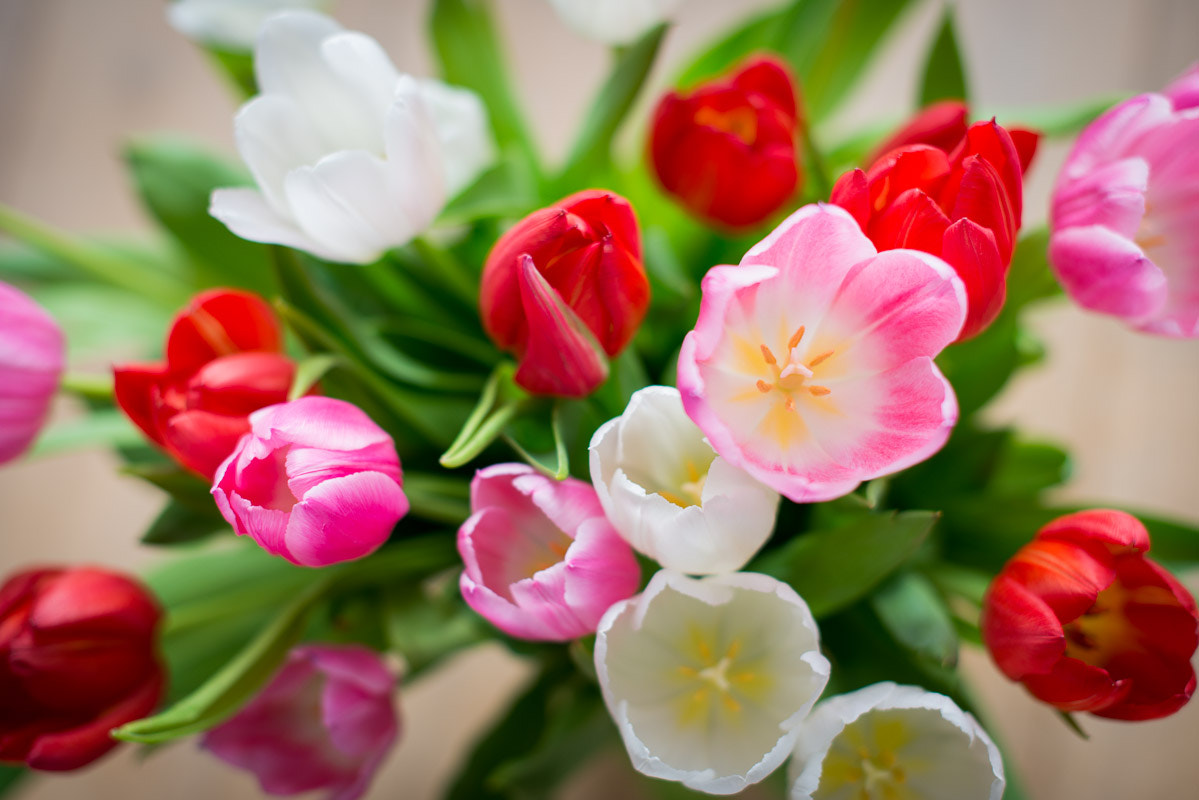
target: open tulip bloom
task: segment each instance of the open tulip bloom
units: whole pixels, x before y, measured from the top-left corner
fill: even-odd
[[[968,87],[949,11],[929,47],[918,107],[842,136],[839,107],[906,3],[785,0],[676,64],[656,63],[687,38],[667,31],[691,6],[681,0],[539,0],[545,34],[609,56],[612,74],[594,87],[565,71],[523,30],[521,66],[561,77],[537,106],[571,109],[555,92],[595,92],[560,159],[541,152],[554,127],[524,116],[500,34],[513,26],[503,0],[428,0],[428,78],[403,74],[369,33],[343,29],[324,0],[172,0],[166,15],[231,81],[235,155],[144,136],[131,151],[132,184],[159,227],[151,244],[70,237],[0,204],[0,465],[103,440],[124,477],[165,498],[141,542],[171,548],[143,583],[102,567],[5,566],[0,579],[0,763],[44,771],[83,768],[121,742],[154,746],[197,736],[210,761],[251,772],[267,795],[319,792],[324,800],[396,795],[394,786],[368,791],[400,733],[397,694],[469,647],[490,646],[521,662],[529,680],[443,781],[449,798],[552,798],[591,755],[624,743],[626,780],[668,779],[698,792],[812,800],[999,800],[1006,782],[999,749],[957,668],[960,651],[981,643],[1045,724],[1158,719],[1183,710],[1194,693],[1199,611],[1171,569],[1199,569],[1199,528],[1184,521],[1058,506],[1070,454],[997,423],[992,399],[1039,354],[1027,309],[1057,293],[1153,334],[1199,338],[1199,65],[1166,87],[1099,111],[1012,108],[999,120],[977,113],[994,100]],[[1025,175],[1041,141],[1048,159],[1079,133],[1050,198],[1032,198]],[[1157,368],[1134,380],[1143,399],[1175,395],[1178,369]],[[89,496],[44,470],[34,479],[70,503]],[[407,735],[440,744],[419,713],[408,717]],[[4,537],[42,535],[19,514]],[[1050,391],[1037,398],[1049,417],[1062,399]],[[1052,223],[1024,217],[1050,200]],[[1103,379],[1131,381],[1126,360]],[[1079,359],[1068,343],[1053,363]],[[0,766],[0,795],[15,774]]]

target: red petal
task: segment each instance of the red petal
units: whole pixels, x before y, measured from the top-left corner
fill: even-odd
[[[1041,137],[1041,133],[1037,130],[1012,127],[1007,129],[1013,144],[1017,152],[1022,174],[1026,174],[1036,154]]]
[[[1063,516],[1043,527],[1037,534],[1036,539],[1075,542],[1082,544],[1096,543],[1106,546],[1112,553],[1121,553],[1130,551],[1145,552],[1150,548],[1149,534],[1144,525],[1132,515],[1117,510],[1093,509]]]
[[[950,221],[933,200],[920,189],[909,189],[898,197],[872,220],[869,229],[869,237],[879,250],[905,248],[919,250],[940,256],[944,235]]]
[[[167,340],[167,362],[173,372],[188,374],[216,357],[244,351],[280,351],[282,344],[281,328],[271,308],[260,296],[238,290],[214,289],[197,294],[176,318]]]
[[[972,155],[966,158],[942,190],[941,205],[950,210],[949,217],[955,221],[965,218],[969,218],[992,232],[1002,261],[1006,264],[1010,262],[1017,225],[1015,216],[998,174],[991,164],[979,156]]]
[[[207,411],[226,416],[245,416],[263,407],[285,402],[294,377],[295,365],[286,357],[276,353],[252,352],[235,354],[214,359],[194,374],[187,384],[187,404],[189,408]]]
[[[843,174],[836,182],[831,192],[830,202],[848,211],[855,219],[863,230],[867,228],[871,215],[869,196],[869,187],[866,175],[861,169],[854,169]]]
[[[1116,578],[1116,571],[1112,557],[1104,548],[1093,545],[1037,540],[1020,549],[1004,568],[1002,574],[1019,583],[1025,590],[1045,603],[1054,613],[1060,622],[1070,622],[1085,613],[1094,603],[1100,592],[1112,585]]]
[[[980,627],[984,642],[1000,670],[1012,680],[1021,680],[1028,675],[1049,672],[1065,652],[1065,638],[1061,623],[1047,604],[1004,571],[994,580],[984,600]]]
[[[993,233],[969,219],[960,219],[946,230],[940,256],[953,267],[965,285],[968,302],[967,317],[957,341],[964,341],[985,330],[999,314],[1005,301],[1008,264],[1000,256]]]
[[[530,330],[528,345],[515,374],[516,383],[533,393],[572,397],[586,396],[606,380],[608,367],[601,348],[587,328],[540,273],[529,256],[525,256],[522,261],[520,276],[521,299]]]
[[[870,207],[873,213],[879,212],[901,194],[912,188],[920,188],[931,196],[937,196],[944,182],[950,173],[949,161],[944,151],[924,145],[916,145],[893,151],[870,167],[866,174],[870,188]]]
[[[1007,197],[1014,221],[1013,233],[1019,229],[1022,211],[1022,172],[1020,156],[1007,130],[992,121],[973,124],[969,129],[963,145],[951,159],[955,167],[962,165],[971,156],[979,156],[994,168]]]
[[[798,109],[796,83],[786,65],[778,59],[767,56],[760,56],[746,61],[738,72],[732,77],[732,85],[745,92],[757,94],[765,98],[788,118],[793,125],[798,118]]]
[[[152,398],[154,390],[161,390],[168,380],[166,365],[130,364],[113,368],[114,378],[114,394],[117,404],[132,422],[155,443],[164,445],[156,423]]]
[[[1130,682],[1114,681],[1106,671],[1073,658],[1062,658],[1047,675],[1028,675],[1023,681],[1025,685],[1035,697],[1061,710],[1069,712],[1086,711],[1097,713],[1121,701],[1132,689]]]
[[[247,416],[228,416],[200,410],[188,410],[173,415],[163,427],[164,440],[171,453],[181,465],[209,481],[213,478],[218,467],[234,450],[241,436],[249,432],[250,426]]]
[[[893,150],[916,144],[928,145],[950,153],[966,138],[968,109],[965,103],[957,100],[945,100],[927,106],[882,144],[866,159],[866,163],[872,163]]]
[[[609,233],[613,240],[629,253],[633,259],[641,261],[641,247],[639,230],[635,214],[629,202],[624,198],[611,192],[592,189],[582,191],[569,196],[555,204],[586,221],[594,240],[602,239]]]

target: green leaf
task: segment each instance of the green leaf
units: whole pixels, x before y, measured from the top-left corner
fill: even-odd
[[[439,217],[440,222],[447,225],[468,223],[487,218],[521,218],[538,205],[536,179],[520,161],[510,158],[502,158],[497,164],[485,172],[470,186],[450,201]]]
[[[31,454],[36,457],[50,455],[76,449],[142,444],[145,439],[121,411],[112,409],[90,412],[85,415],[54,424],[41,435],[32,449]]]
[[[1069,477],[1071,469],[1070,457],[1063,449],[1049,443],[1027,442],[1009,438],[999,453],[998,459],[994,466],[986,489],[988,493],[1001,496],[1036,494],[1065,482]]]
[[[168,741],[207,730],[232,715],[268,681],[283,662],[290,648],[299,641],[313,608],[329,589],[329,579],[322,579],[313,583],[282,610],[278,616],[217,673],[190,695],[156,715],[129,723],[113,731],[114,738],[150,744]]]
[[[937,513],[925,510],[863,515],[858,521],[836,528],[811,531],[796,538],[780,548],[757,559],[749,569],[772,575],[791,584],[804,597],[816,618],[825,616],[849,605],[864,596],[911,557],[925,540],[939,517]]]
[[[127,464],[120,469],[121,473],[142,479],[169,494],[174,501],[196,512],[212,512],[220,519],[210,492],[211,485],[193,473],[173,463]]]
[[[1014,251],[1006,282],[1007,286],[1007,296],[1002,314],[1011,315],[1024,309],[1027,305],[1036,301],[1060,295],[1062,291],[1049,265],[1047,255],[1049,232],[1046,227],[1042,226],[1025,232],[1018,241]]]
[[[779,9],[762,13],[748,20],[703,51],[678,75],[674,82],[675,86],[687,86],[725,73],[748,54],[757,50],[772,49],[784,11]]]
[[[494,636],[494,630],[476,613],[466,605],[458,588],[456,569],[451,574],[434,577],[429,581],[389,587],[385,590],[383,607],[385,627],[389,649],[403,657],[406,665],[404,680],[408,682],[450,655]]]
[[[504,438],[524,461],[547,476],[559,480],[565,479],[570,473],[570,461],[565,440],[562,433],[562,402],[546,404],[537,404],[511,421],[504,431]],[[549,413],[530,413],[541,410]]]
[[[459,526],[471,513],[469,499],[469,483],[467,479],[439,473],[425,473],[405,470],[403,478],[403,489],[411,505],[411,513],[422,518]]]
[[[941,26],[926,58],[919,99],[920,106],[925,106],[940,100],[969,100],[965,73],[955,31],[953,6],[946,6]]]
[[[591,105],[557,182],[558,192],[563,193],[570,192],[583,182],[585,176],[604,171],[610,164],[612,144],[614,138],[641,90],[658,54],[667,26],[662,24],[647,32],[637,41],[619,52],[607,81]]]
[[[488,380],[475,407],[450,446],[440,458],[438,463],[447,468],[456,468],[469,463],[500,435],[515,416],[528,395],[513,382],[515,367],[509,362],[500,362]]]
[[[316,354],[305,359],[298,364],[288,394],[288,401],[297,399],[305,395],[312,390],[324,375],[338,363],[338,359],[334,356],[327,354]]]
[[[206,513],[170,500],[140,539],[141,543],[149,545],[174,545],[195,542],[228,527],[227,523],[217,511],[214,504]]]
[[[929,580],[916,572],[904,572],[887,581],[871,597],[871,604],[883,625],[898,643],[915,653],[945,666],[955,666],[958,656],[958,639],[950,613],[937,591]]]
[[[158,137],[134,142],[126,147],[125,158],[138,194],[149,213],[171,233],[197,264],[196,287],[231,286],[246,288],[267,295],[273,291],[268,246],[239,238],[208,212],[213,189],[253,185],[250,176],[244,170],[194,143],[176,137]]]
[[[54,282],[31,287],[29,294],[47,309],[60,325],[66,338],[69,363],[93,362],[106,365],[115,351],[136,357],[147,357],[161,346],[162,338],[170,323],[171,312],[162,305],[123,289],[88,281],[73,280],[69,282]]]
[[[1090,737],[1082,728],[1073,714],[1058,710],[1057,715],[1072,732],[1084,741],[1089,741]]]
[[[487,108],[492,126],[501,149],[515,148],[534,175],[538,172],[538,160],[511,83],[487,0],[435,0],[430,17],[430,30],[442,77],[449,83],[469,88],[478,94]]]
[[[23,767],[0,764],[0,797],[4,797],[14,790],[18,789],[23,785],[24,779],[31,775],[31,771]]]

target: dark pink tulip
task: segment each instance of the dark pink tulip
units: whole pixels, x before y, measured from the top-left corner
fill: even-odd
[[[0,464],[13,460],[27,449],[41,429],[58,386],[64,363],[64,340],[60,329],[51,316],[25,294],[0,281]]]

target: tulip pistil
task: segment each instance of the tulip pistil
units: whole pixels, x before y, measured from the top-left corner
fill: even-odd
[[[758,391],[765,395],[774,389],[779,389],[783,396],[783,402],[787,410],[792,412],[796,410],[795,393],[803,391],[814,397],[821,397],[831,394],[831,389],[823,385],[814,384],[807,382],[814,377],[814,369],[834,355],[835,350],[827,350],[811,358],[805,362],[798,349],[805,334],[805,326],[801,325],[788,341],[786,362],[782,366],[769,346],[763,343],[759,346],[763,360],[772,373],[773,380],[758,379],[755,384]]]

